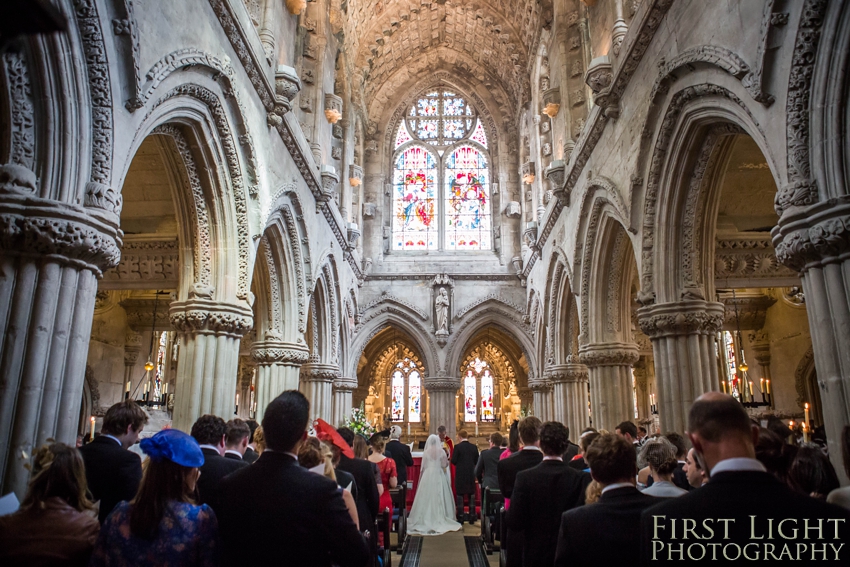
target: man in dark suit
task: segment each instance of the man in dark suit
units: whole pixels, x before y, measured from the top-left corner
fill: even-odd
[[[542,461],[543,455],[539,447],[539,431],[542,425],[540,419],[534,416],[528,416],[520,421],[518,425],[518,432],[523,446],[521,450],[507,458],[500,460],[497,467],[497,472],[500,490],[504,498],[508,499],[512,497],[516,477],[519,472],[534,467]],[[523,532],[508,528],[507,535],[507,541],[502,543],[506,551],[506,561],[507,567],[520,567],[522,563]],[[506,506],[508,509],[510,504],[506,502]]]
[[[466,430],[459,430],[458,435],[459,442],[455,447],[451,462],[456,467],[455,482],[455,494],[457,506],[457,520],[462,523],[465,519],[472,525],[476,520],[476,495],[475,468],[479,455],[478,447],[468,441],[468,434]],[[464,500],[468,501],[469,514],[464,515]]]
[[[224,457],[233,460],[244,461],[243,457],[247,450],[250,434],[250,429],[246,422],[238,418],[234,418],[227,422],[227,425]]]
[[[743,406],[731,396],[717,392],[710,392],[698,397],[689,411],[688,432],[695,454],[709,480],[704,486],[677,498],[670,498],[645,510],[641,517],[641,555],[644,564],[671,562],[680,563],[683,559],[756,560],[781,558],[785,555],[792,559],[841,561],[845,565],[850,559],[850,550],[846,544],[850,539],[850,511],[793,491],[768,472],[756,458],[754,446],[758,437],[758,426],[753,425]],[[685,541],[680,528],[690,525],[695,528]]]
[[[246,421],[250,431],[250,434],[247,448],[243,456],[243,460],[251,465],[259,458],[259,454],[257,453],[253,444],[254,442],[254,434],[259,425],[254,419]]]
[[[660,501],[660,499],[643,494],[635,487],[637,470],[634,458],[634,450],[630,443],[615,434],[600,435],[593,432],[593,440],[585,452],[585,459],[590,463],[592,478],[602,485],[602,495],[596,503],[566,511],[561,517],[554,563],[555,567],[598,567],[603,565],[622,566],[638,564],[640,552],[640,515],[643,510]]]
[[[222,544],[222,563],[225,567],[247,565],[308,565],[320,567],[364,567],[369,560],[370,553],[366,541],[358,531],[347,511],[340,488],[333,481],[299,466],[296,456],[299,445],[305,439],[309,415],[309,401],[298,391],[285,391],[268,405],[262,423],[267,449],[253,466],[246,466],[222,480],[220,509],[217,513]]]
[[[591,479],[589,474],[569,468],[562,460],[569,441],[567,428],[559,422],[546,422],[540,429],[540,447],[543,453],[543,461],[535,467],[522,471],[517,474],[507,518],[507,526],[514,532],[523,532],[522,567],[551,567],[554,561],[558,535],[558,528],[563,512],[584,504],[585,490]]]
[[[355,502],[357,506],[359,523],[362,530],[371,529],[379,509],[379,497],[376,480],[370,463],[362,459],[351,459],[342,453],[337,469],[351,474],[357,487]],[[338,432],[345,442],[353,448],[354,432],[347,428],[339,428]]]
[[[148,420],[148,415],[131,399],[112,405],[105,414],[100,435],[90,443],[80,448],[84,463],[88,487],[94,499],[100,501],[98,520],[102,523],[119,502],[132,500],[135,496],[142,478],[142,469],[139,455],[127,450],[138,441],[139,436]]]
[[[385,451],[385,455],[391,458],[395,461],[396,465],[398,484],[400,486],[404,485],[407,481],[407,467],[414,464],[410,448],[409,446],[402,443],[399,440],[402,431],[399,426],[395,425],[390,428],[390,441],[386,444]]]
[[[205,459],[204,463],[200,469],[200,476],[197,483],[200,504],[208,504],[217,514],[219,506],[220,484],[222,479],[229,474],[249,465],[243,461],[225,458],[223,454],[225,450],[227,425],[222,418],[212,415],[203,415],[192,425],[191,434],[199,444]]]
[[[497,490],[499,489],[497,468],[502,451],[501,447],[502,439],[502,435],[498,432],[493,432],[489,438],[489,448],[481,452],[477,463],[475,467],[475,476],[481,487],[482,491],[486,488]]]
[[[638,440],[637,439],[637,427],[632,421],[624,421],[615,427],[615,433],[625,439],[630,443],[631,443],[635,452],[635,457],[637,460],[637,455],[640,449]]]

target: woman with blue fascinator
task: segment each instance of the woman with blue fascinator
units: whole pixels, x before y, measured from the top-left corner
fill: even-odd
[[[218,524],[213,511],[208,505],[194,505],[195,487],[204,458],[202,451],[193,437],[179,430],[167,429],[141,441],[140,448],[149,457],[145,463],[143,478],[138,492],[132,502],[121,502],[103,523],[90,565],[95,566],[149,566],[158,565],[181,566],[209,566],[218,564]]]

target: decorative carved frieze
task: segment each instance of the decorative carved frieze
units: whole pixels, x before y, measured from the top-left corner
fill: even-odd
[[[31,83],[26,61],[24,54],[13,50],[9,50],[2,54],[3,69],[8,95],[9,106],[10,154],[10,163],[30,172],[34,168],[35,135],[34,131],[35,123]],[[35,184],[35,175],[32,173],[33,187]]]
[[[134,297],[122,300],[119,304],[124,310],[126,314],[128,327],[134,331],[139,332],[149,331],[152,327],[158,331],[167,331],[172,330],[169,314],[170,297],[161,295],[156,299],[152,297]],[[154,322],[154,311],[156,311],[156,319]]]
[[[354,392],[359,386],[358,382],[356,377],[349,377],[341,376],[334,381],[333,386],[334,391],[344,392]]]
[[[300,374],[303,380],[311,382],[334,382],[340,377],[340,368],[336,365],[311,362],[302,366]]]
[[[652,339],[668,336],[681,336],[695,334],[713,334],[720,330],[725,318],[725,306],[720,303],[696,299],[691,299],[677,302],[654,304],[639,308],[637,312],[639,325],[644,334]]]
[[[252,329],[253,325],[253,312],[244,304],[240,305],[213,301],[208,299],[194,298],[186,301],[172,302],[169,309],[171,325],[177,330],[186,333],[225,335],[240,337]]]
[[[630,366],[639,360],[640,354],[637,345],[629,343],[609,342],[611,343],[599,343],[582,345],[579,349],[579,361],[584,365],[588,367],[613,366]]]
[[[309,358],[309,350],[305,343],[296,343],[286,342],[277,337],[271,337],[267,333],[264,341],[255,341],[251,348],[251,357],[257,364],[262,365],[282,364],[288,366],[300,366],[306,363]]]
[[[179,283],[180,272],[179,257],[179,244],[177,240],[160,240],[154,241],[146,240],[134,241],[125,241],[121,256],[121,260],[116,269],[105,272],[99,285],[99,289],[163,289],[176,288]]]
[[[461,383],[459,378],[442,377],[424,377],[424,388],[430,393],[439,392],[448,392],[455,393],[460,389]]]
[[[773,244],[768,234],[740,234],[732,236],[718,236],[715,245],[715,251],[714,274],[715,280],[723,280],[727,286],[730,280],[746,280],[750,283],[754,280],[780,280],[784,279],[797,280],[798,276],[796,272],[779,262],[774,252]]]

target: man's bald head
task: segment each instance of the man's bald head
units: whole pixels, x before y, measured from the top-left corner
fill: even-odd
[[[734,436],[744,436],[751,439],[752,433],[752,424],[747,413],[741,404],[733,396],[713,391],[701,395],[693,404],[689,413],[688,432],[693,435],[697,435],[705,441],[716,443],[725,437]]]

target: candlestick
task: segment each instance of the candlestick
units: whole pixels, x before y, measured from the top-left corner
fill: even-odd
[[[94,416],[90,416],[90,441],[94,441],[95,423],[96,420]]]

